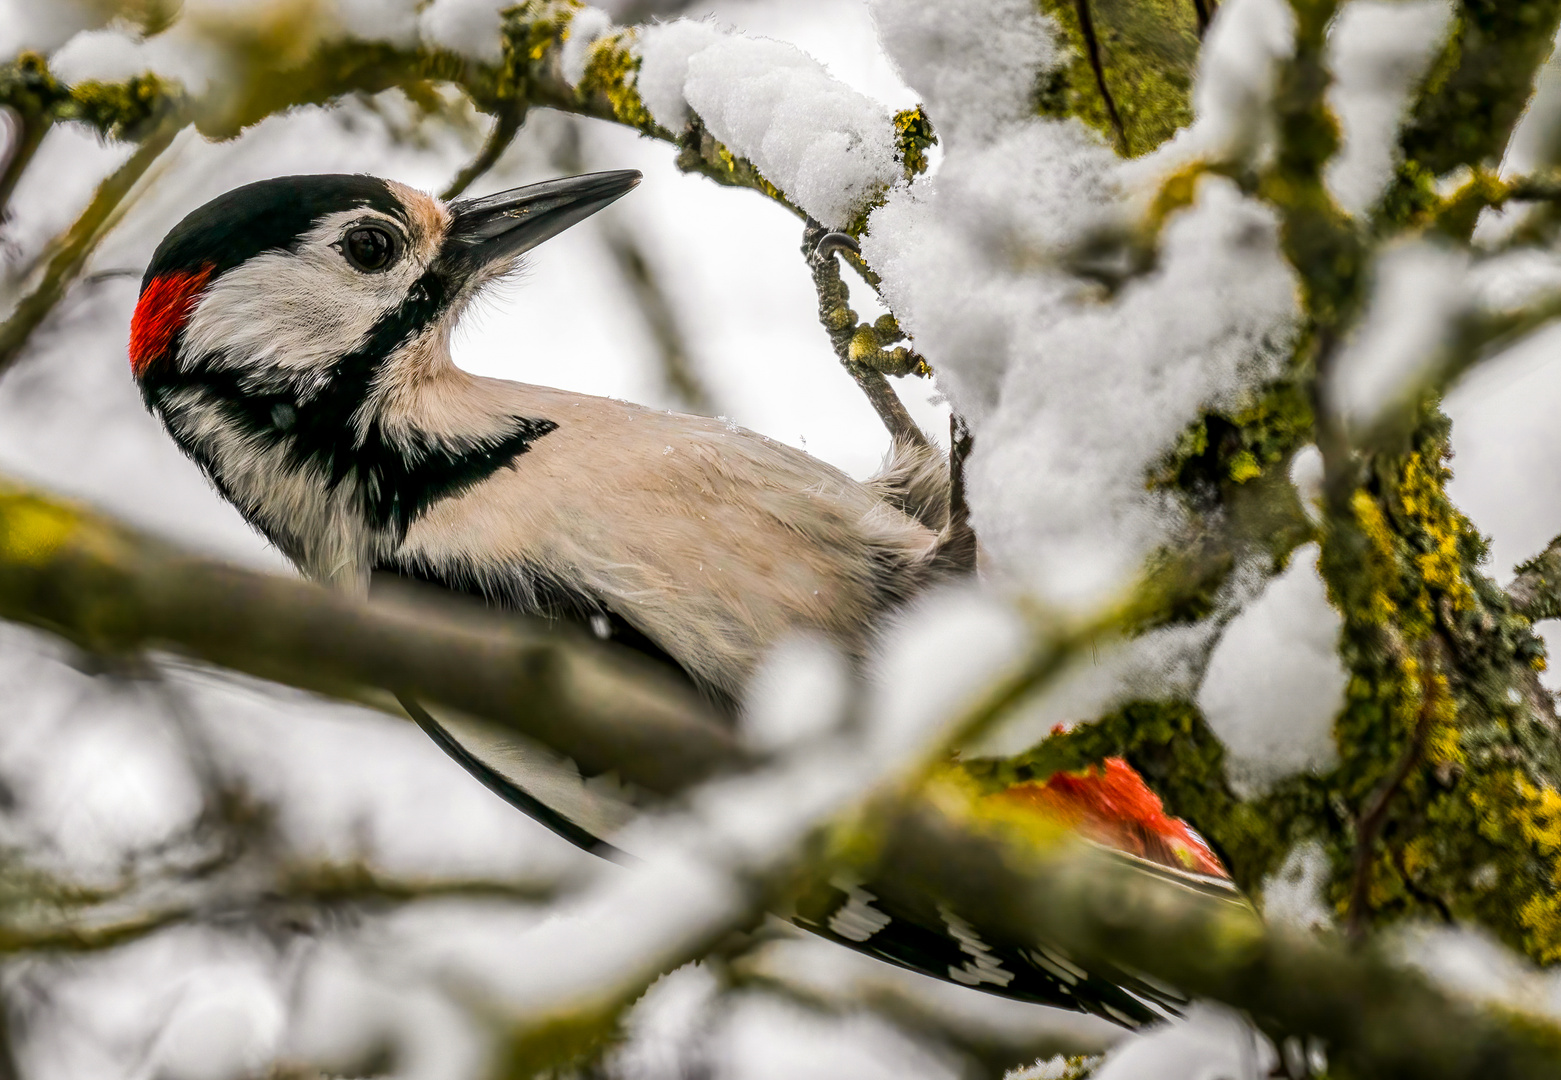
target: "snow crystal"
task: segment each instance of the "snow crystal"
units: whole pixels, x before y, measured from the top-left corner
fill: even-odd
[[[1351,0],[1340,13],[1328,40],[1328,65],[1335,78],[1327,98],[1341,125],[1342,148],[1326,167],[1325,182],[1345,211],[1358,215],[1372,208],[1392,177],[1397,155],[1396,133],[1414,89],[1426,71],[1451,24],[1452,4],[1447,0]]]
[[[570,86],[577,86],[583,80],[594,44],[613,30],[613,21],[609,13],[593,7],[584,7],[577,12],[571,22],[568,36],[563,47],[560,60],[562,74]]]
[[[1374,269],[1375,283],[1365,316],[1338,357],[1328,393],[1332,406],[1353,427],[1368,428],[1384,410],[1398,403],[1406,394],[1415,392],[1448,342],[1458,320],[1469,311],[1467,253],[1428,240],[1412,240],[1393,247],[1380,256]]]
[[[1073,1063],[1069,1058],[1059,1054],[1048,1059],[1038,1060],[1030,1065],[1011,1070],[1005,1074],[1004,1080],[1065,1080],[1073,1070]]]
[[[675,131],[682,129],[691,108],[712,134],[736,154],[747,159],[807,213],[830,227],[844,227],[871,199],[900,176],[888,110],[838,80],[794,45],[722,32],[710,23],[681,21],[644,28],[638,46],[643,61],[636,86],[658,123]]]
[[[1324,891],[1328,882],[1330,867],[1327,854],[1321,843],[1313,838],[1297,843],[1290,851],[1278,870],[1264,880],[1261,890],[1263,915],[1269,923],[1304,931],[1332,927],[1332,915],[1325,901]]]
[[[1274,1046],[1236,1013],[1216,1006],[1195,1002],[1184,1019],[1176,1019],[1149,1029],[1109,1053],[1093,1080],[1264,1080],[1279,1062]]]
[[[512,0],[435,0],[419,16],[419,30],[423,41],[427,44],[444,48],[481,62],[496,63],[502,60],[502,12],[512,6]]]
[[[1316,568],[1318,545],[1307,543],[1293,552],[1289,566],[1229,625],[1211,657],[1197,701],[1210,726],[1225,745],[1232,786],[1243,795],[1260,792],[1283,777],[1306,770],[1330,767],[1337,759],[1331,724],[1343,704],[1347,676],[1336,653],[1342,618],[1328,603],[1325,586]]]
[[[1031,101],[1039,74],[1054,69],[1066,60],[1053,19],[1040,13],[1031,0],[993,0],[964,6],[958,18],[951,18],[943,0],[870,0],[880,39],[903,76],[921,95],[945,149],[956,144],[990,142],[1000,129],[1032,115]]]

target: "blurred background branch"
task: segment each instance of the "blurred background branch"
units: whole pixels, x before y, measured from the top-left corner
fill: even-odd
[[[72,226],[53,245],[47,263],[32,290],[20,299],[0,327],[0,378],[18,361],[30,337],[79,277],[92,254],[119,217],[126,199],[173,141],[186,122],[175,112],[171,112],[157,122],[125,163],[99,185],[90,204]]]
[[[490,720],[554,746],[593,773],[617,768],[625,779],[660,794],[676,791],[744,760],[728,729],[715,722],[695,695],[626,650],[571,639],[527,619],[498,619],[425,597],[398,604],[364,604],[315,584],[257,573],[183,554],[83,510],[14,489],[0,489],[0,615],[64,636],[86,650],[112,654],[162,649],[352,701],[375,689],[438,703]]]

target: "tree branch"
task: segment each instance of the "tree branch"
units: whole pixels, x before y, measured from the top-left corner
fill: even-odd
[[[666,388],[682,406],[695,412],[709,415],[715,410],[714,400],[695,369],[688,344],[670,297],[662,287],[642,247],[632,232],[610,221],[602,222],[603,239],[624,281],[629,287],[657,349],[661,362],[661,374]]]
[[[1421,702],[1409,740],[1395,768],[1372,793],[1357,819],[1351,883],[1345,931],[1348,939],[1358,944],[1365,940],[1370,914],[1370,889],[1377,842],[1386,823],[1392,799],[1422,760],[1425,744],[1438,705],[1444,701],[1446,695],[1439,686],[1443,664],[1438,663],[1446,648],[1434,637],[1427,639],[1421,660]],[[1393,649],[1402,654],[1403,650],[1392,627],[1383,631],[1395,638]]]
[[[243,898],[224,897],[220,892],[197,901],[158,905],[108,918],[81,917],[0,923],[0,956],[44,952],[78,954],[110,950],[172,926],[212,919],[230,919],[240,909],[299,905],[322,908],[350,905],[401,904],[424,899],[447,898],[496,899],[540,903],[554,898],[560,890],[552,884],[481,879],[411,879],[386,877],[360,864],[312,864],[284,867],[278,880]]]
[[[81,273],[91,255],[117,218],[117,211],[134,186],[168,147],[185,124],[183,117],[171,111],[125,163],[99,185],[90,203],[73,225],[65,232],[41,279],[32,292],[22,299],[0,328],[0,377],[16,362],[32,332],[39,326]]]
[[[572,757],[587,775],[616,769],[624,779],[659,794],[675,791],[747,760],[732,736],[688,689],[625,650],[611,649],[553,630],[536,620],[501,618],[465,604],[428,597],[363,604],[314,584],[249,571],[175,550],[94,515],[33,493],[0,487],[0,616],[56,633],[91,651],[111,654],[161,649],[343,699],[363,701],[367,691],[387,691],[441,704],[508,727]]]
[[[683,407],[701,414],[714,415],[715,401],[695,370],[687,338],[671,299],[663,288],[635,234],[610,215],[598,219],[600,234],[657,348],[664,386]],[[551,154],[554,165],[568,173],[583,173],[593,168],[585,158],[580,122],[569,117]]]
[[[881,852],[875,890],[888,901],[896,888],[909,895],[941,897],[964,918],[1009,940],[1058,942],[1075,963],[1123,966],[1244,1012],[1277,1041],[1291,1035],[1317,1036],[1327,1043],[1331,1064],[1348,1068],[1348,1075],[1426,1080],[1538,1080],[1555,1076],[1561,1065],[1561,1033],[1533,1019],[1519,1024],[1449,997],[1417,974],[1397,967],[1372,950],[1350,951],[1334,941],[1268,930],[1249,908],[1152,876],[1131,865],[1095,852],[1025,856],[1025,845],[1004,843],[995,834],[965,826],[920,804],[892,817]]]
[[[822,225],[810,219],[805,229],[802,250],[812,273],[819,300],[819,316],[839,360],[865,394],[894,440],[916,446],[930,445],[887,381],[884,369],[869,362],[883,352],[875,328],[857,322],[857,315],[849,306],[849,292],[841,276],[835,256],[837,246],[851,247],[855,243],[845,234],[827,232]],[[924,369],[925,363],[902,346],[887,355],[889,363],[883,365],[893,370],[902,366],[910,370]]]
[[[10,199],[20,178],[40,145],[51,124],[48,117],[0,105],[0,116],[12,129],[11,140],[0,173],[0,222],[5,220]]]
[[[1214,0],[1192,0],[1196,19],[1199,37],[1202,38],[1206,33],[1214,7]]]
[[[1118,151],[1125,157],[1131,154],[1126,130],[1107,81],[1099,43],[1095,30],[1089,0],[1075,0],[1075,8],[1089,63],[1111,127],[1114,133]]]
[[[974,574],[978,565],[979,548],[978,539],[970,521],[970,509],[967,501],[965,470],[967,461],[975,441],[964,419],[956,414],[950,413],[950,472],[948,522],[939,552],[951,567]]]

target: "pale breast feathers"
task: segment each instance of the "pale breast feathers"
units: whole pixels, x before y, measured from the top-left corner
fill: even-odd
[[[473,488],[430,507],[410,528],[399,557],[435,571],[508,564],[517,574],[546,574],[582,587],[668,651],[697,677],[733,693],[766,647],[793,630],[815,630],[860,655],[875,615],[904,598],[936,543],[935,534],[882,501],[868,488],[804,453],[718,421],[661,413],[630,404],[502,383],[516,411],[547,417],[559,426],[513,463]],[[487,592],[506,583],[478,582]]]

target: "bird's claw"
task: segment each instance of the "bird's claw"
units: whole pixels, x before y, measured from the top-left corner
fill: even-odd
[[[826,258],[840,250],[847,250],[857,255],[861,255],[861,249],[857,240],[848,234],[840,231],[831,231],[820,237],[815,246],[814,253],[815,258],[821,259]]]

